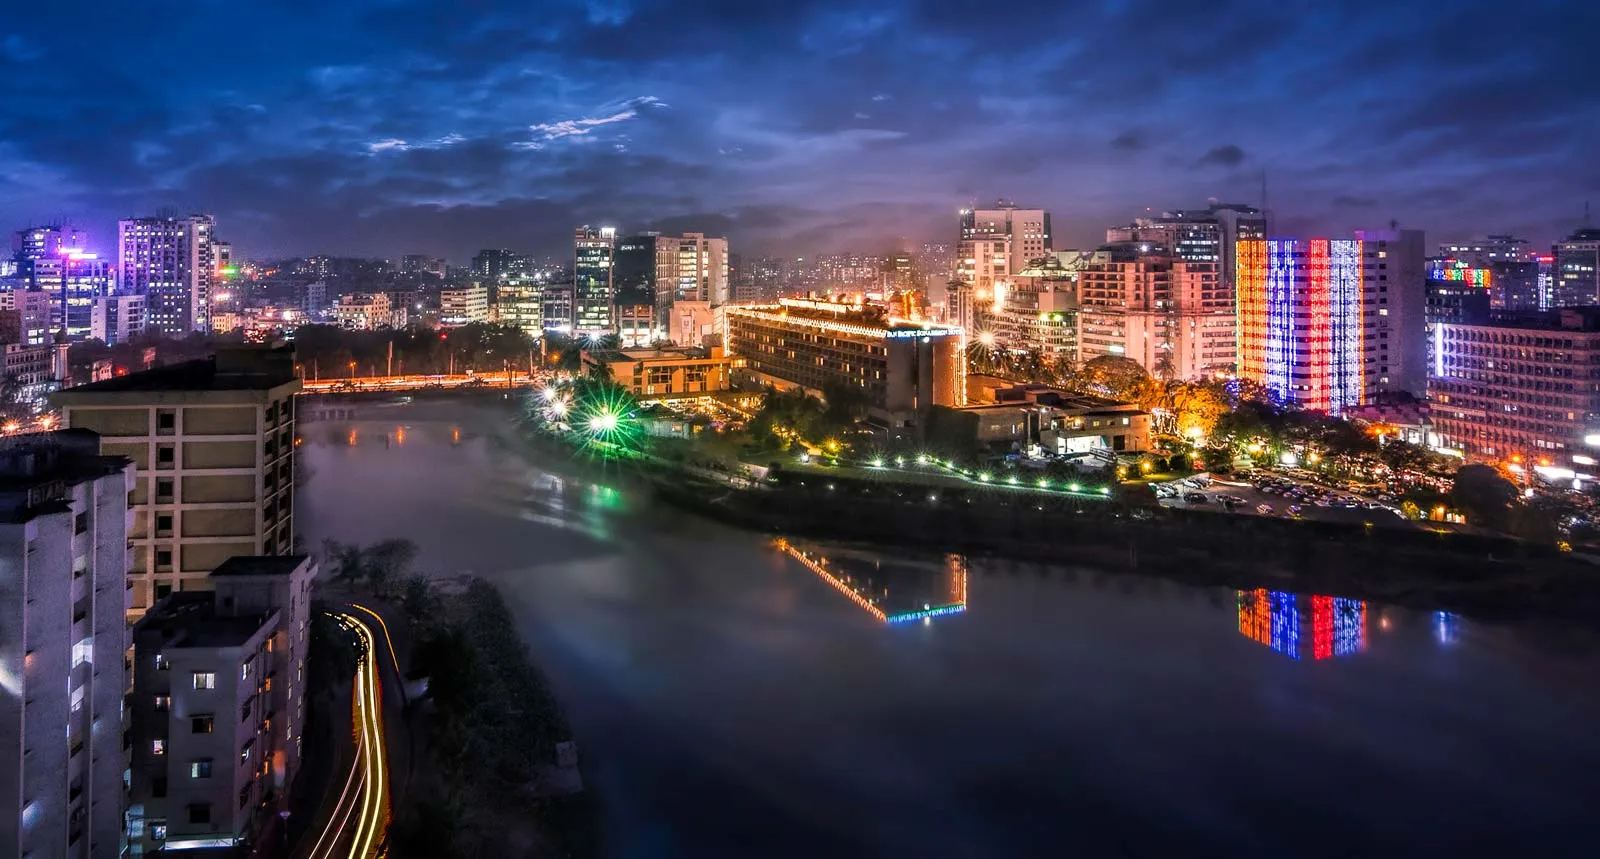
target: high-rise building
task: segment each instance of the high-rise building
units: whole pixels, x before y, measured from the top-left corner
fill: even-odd
[[[498,323],[515,327],[534,338],[542,336],[544,329],[544,287],[536,282],[521,282],[498,287],[497,295]]]
[[[1579,466],[1595,464],[1584,442],[1597,431],[1593,420],[1600,414],[1600,308],[1570,308],[1551,313],[1525,314],[1489,325],[1441,324],[1435,328],[1436,367],[1428,387],[1433,422],[1445,445],[1477,458],[1500,459],[1522,458],[1526,467],[1569,466],[1576,455],[1588,460]]]
[[[612,332],[615,298],[613,276],[616,236],[616,228],[606,227],[595,229],[586,226],[576,229],[574,236],[575,259],[572,310],[572,334],[577,335],[601,335]]]
[[[440,293],[440,327],[451,328],[488,321],[489,312],[488,289],[484,286],[462,286],[442,289]]]
[[[1551,307],[1574,307],[1600,304],[1600,229],[1585,228],[1575,232],[1554,247],[1555,282]]]
[[[288,794],[300,763],[304,718],[304,667],[308,644],[311,589],[317,566],[305,555],[229,558],[208,576],[208,591],[175,592],[156,604],[134,627],[132,692],[129,696],[129,842],[142,854],[206,848],[239,848],[257,844],[269,822],[289,809]]]
[[[137,485],[133,488],[128,610],[135,618],[170,591],[208,589],[210,572],[234,555],[286,554],[293,550],[295,393],[300,388],[290,348],[259,346],[220,347],[214,357],[145,370],[57,392],[52,401],[61,409],[64,425],[100,432],[106,454],[126,456],[137,465]]]
[[[1240,241],[1238,252],[1237,288],[1239,376],[1263,384],[1286,401],[1335,414],[1383,390],[1421,394],[1426,385],[1425,301],[1425,261],[1420,230],[1358,232],[1356,239],[1284,239]]]
[[[1438,247],[1439,256],[1460,260],[1475,268],[1487,268],[1498,262],[1523,262],[1535,260],[1540,254],[1528,240],[1509,235],[1490,235],[1466,241],[1441,242]]]
[[[111,295],[96,300],[91,309],[90,336],[108,345],[117,345],[127,342],[144,330],[144,297],[136,295]]]
[[[176,335],[211,331],[210,313],[217,266],[213,236],[214,220],[208,215],[193,215],[185,217],[146,217],[119,221],[117,268],[118,288],[121,292],[145,296],[147,325],[152,330]]]
[[[1529,260],[1502,260],[1491,262],[1486,269],[1492,309],[1509,312],[1523,312],[1549,309],[1549,290],[1545,288],[1550,281],[1554,258],[1546,253]]]
[[[572,330],[574,283],[556,283],[547,285],[542,289],[541,299],[544,330],[550,332],[570,334]]]
[[[327,316],[329,309],[329,304],[327,294],[327,285],[325,281],[318,280],[313,282],[297,284],[294,289],[295,294],[294,303],[307,319],[314,322],[324,320]]]
[[[973,287],[970,316],[963,302],[958,300],[949,305],[949,321],[972,330],[987,328],[985,316],[1002,311],[1011,276],[1018,274],[1032,262],[1046,256],[1052,248],[1050,213],[1039,209],[1022,209],[1002,200],[992,209],[960,209],[960,239],[956,253],[954,279]]]
[[[447,265],[445,259],[435,258],[425,254],[407,254],[402,257],[399,269],[400,273],[410,275],[428,275],[439,278],[445,278],[447,271]],[[477,258],[474,262],[474,273],[484,277],[489,277],[477,271]],[[480,253],[489,253],[485,251]]]
[[[1266,238],[1265,217],[1258,209],[1242,205],[1212,202],[1207,209],[1165,212],[1159,217],[1138,219],[1128,225],[1107,230],[1107,241],[1111,243],[1147,244],[1166,247],[1173,256],[1186,261],[1217,264],[1222,281],[1229,290],[1233,289],[1232,277],[1236,267],[1236,248],[1239,240],[1257,240]]]
[[[652,232],[622,238],[617,243],[615,274],[616,301],[621,305],[635,305],[645,302],[654,304],[656,318],[655,325],[665,336],[673,303],[680,301],[704,301],[718,306],[732,300],[728,243],[725,238],[708,237],[700,233],[686,233],[681,236],[668,236]]]
[[[1077,279],[1078,321],[1078,362],[1083,363],[1100,357],[1113,356],[1133,359],[1151,373],[1164,378],[1184,379],[1231,372],[1237,360],[1235,309],[1232,290],[1223,282],[1217,262],[1177,258],[1167,246],[1143,242],[1106,245],[1081,264]]]
[[[474,256],[471,262],[472,273],[487,283],[497,283],[517,275],[528,267],[528,261],[524,256],[507,249],[484,249]],[[423,270],[419,265],[418,270]]]
[[[36,347],[47,345],[53,341],[51,325],[52,317],[52,296],[44,290],[24,289],[20,290],[0,291],[0,311],[15,311],[17,326],[15,331],[6,330],[0,337],[0,341]]]
[[[1428,261],[1425,317],[1427,366],[1430,377],[1442,373],[1442,351],[1436,347],[1440,325],[1488,325],[1490,320],[1492,274],[1490,268],[1474,267],[1461,260],[1436,258]]]
[[[862,389],[867,395],[869,419],[890,430],[921,426],[931,406],[964,406],[966,368],[965,337],[962,330],[890,319],[870,306],[803,299],[785,299],[777,305],[731,306],[724,309],[728,353],[745,359],[748,370],[759,379],[784,387],[823,391],[836,385]]]
[[[96,434],[79,429],[11,438],[0,452],[0,563],[7,572],[0,580],[0,669],[5,693],[0,695],[0,785],[0,855],[86,859],[119,855],[123,800],[122,700],[126,685],[124,671],[128,494],[134,480],[132,464],[123,457],[101,455]]]
[[[999,201],[994,208],[980,209],[964,209],[960,211],[961,241],[1000,237],[1006,237],[1007,263],[1004,274],[1016,274],[1034,260],[1044,257],[1052,248],[1051,218],[1049,212],[1041,209],[1023,209],[1008,201]],[[965,253],[958,253],[958,259],[970,255]]]
[[[1036,352],[1046,359],[1076,361],[1078,357],[1079,314],[1078,283],[1083,268],[1094,255],[1057,251],[1036,262],[1013,277],[1013,288],[1005,295],[1003,310],[989,319],[989,327],[972,333],[984,346],[1018,352]]]
[[[85,235],[80,231],[64,225],[53,225],[28,227],[16,232],[13,241],[13,258],[20,263],[54,258],[85,250]],[[24,267],[22,273],[27,274]]]

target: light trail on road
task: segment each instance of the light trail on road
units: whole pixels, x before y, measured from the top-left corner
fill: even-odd
[[[309,859],[371,859],[382,845],[389,821],[389,774],[382,715],[382,688],[376,648],[376,636],[367,624],[352,614],[340,614],[338,619],[361,639],[362,655],[355,676],[352,697],[352,723],[356,744],[355,759],[331,814],[310,852],[304,855]]]

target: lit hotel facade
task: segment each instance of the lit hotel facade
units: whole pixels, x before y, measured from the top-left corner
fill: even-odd
[[[1285,401],[1333,414],[1362,403],[1381,390],[1423,393],[1426,375],[1425,310],[1426,278],[1422,233],[1416,230],[1357,233],[1355,239],[1281,239],[1240,241],[1237,250],[1237,333],[1240,377],[1262,384]]]
[[[732,306],[724,309],[728,351],[746,360],[748,371],[761,380],[783,387],[799,387],[818,392],[837,384],[859,386],[866,392],[871,417],[893,429],[911,426],[933,406],[960,406],[965,404],[965,338],[962,329],[927,325],[888,318],[860,305],[801,299],[785,299],[777,305]]]

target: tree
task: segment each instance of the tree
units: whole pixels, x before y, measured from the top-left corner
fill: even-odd
[[[1129,399],[1150,376],[1138,362],[1125,357],[1108,355],[1095,358],[1083,364],[1067,383],[1071,387],[1087,392],[1119,399]]]
[[[337,621],[320,603],[314,603],[311,612],[307,658],[307,689],[313,697],[329,694],[349,682],[354,675],[362,654],[360,639],[355,632]]]
[[[406,576],[418,553],[418,547],[414,542],[403,538],[391,538],[379,542],[361,551],[364,574],[375,591],[383,592],[390,583]]]
[[[1506,530],[1511,523],[1512,508],[1518,496],[1518,488],[1491,466],[1479,464],[1468,464],[1458,470],[1450,494],[1451,502],[1467,515],[1469,522],[1497,530]]]

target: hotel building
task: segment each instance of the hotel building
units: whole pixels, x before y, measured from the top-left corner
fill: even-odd
[[[962,330],[893,319],[864,305],[805,299],[784,299],[777,305],[731,306],[724,310],[728,352],[747,361],[747,369],[755,378],[784,387],[800,387],[819,393],[835,385],[859,386],[867,393],[870,419],[890,429],[913,427],[934,406],[960,406],[965,404],[965,338]]]

